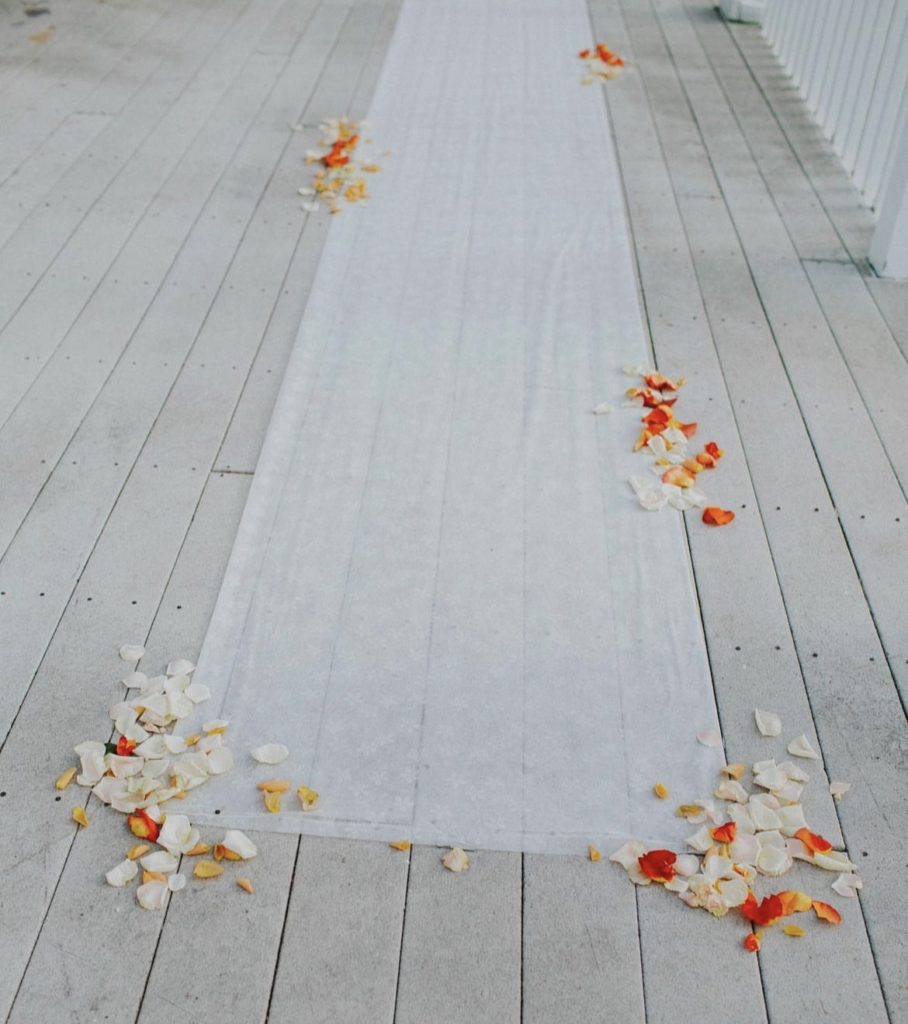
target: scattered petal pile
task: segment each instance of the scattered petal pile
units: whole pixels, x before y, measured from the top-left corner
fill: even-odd
[[[362,131],[367,127],[365,122],[359,123],[343,118],[326,120],[319,127],[322,134],[321,150],[310,150],[306,155],[306,164],[318,165],[310,185],[299,189],[299,194],[305,197],[301,207],[308,212],[318,211],[322,199],[331,215],[341,211],[341,199],[352,204],[369,198],[365,175],[380,171],[379,165],[369,160],[361,161],[356,157],[362,141]]]
[[[211,695],[207,686],[191,681],[195,665],[184,658],[170,661],[163,675],[150,678],[141,671],[132,671],[121,680],[130,693],[109,709],[114,728],[112,741],[86,741],[73,748],[80,764],[62,771],[53,784],[61,792],[74,781],[102,802],[126,816],[127,827],[140,842],[130,848],[122,861],[106,871],[106,881],[114,888],[125,887],[142,873],[135,900],[145,909],[163,909],[170,895],[186,886],[186,877],[178,872],[182,857],[199,857],[211,852],[213,860],[199,860],[193,872],[195,879],[215,879],[224,873],[223,861],[245,861],[257,856],[256,846],[242,831],[230,830],[212,847],[200,841],[200,834],[185,814],[165,813],[162,806],[233,767],[233,755],[223,741],[229,722],[217,719],[204,724],[200,733],[185,737],[173,734],[171,727],[188,716]],[[258,783],[269,810],[279,810],[281,794],[290,789],[290,781],[273,779]],[[289,755],[286,746],[268,742],[251,751],[252,758],[262,764],[277,764]],[[135,665],[146,653],[141,645],[124,645],[119,652],[121,659]],[[319,794],[303,785],[298,790],[302,810],[312,810],[318,804]],[[84,829],[91,823],[83,806],[76,806],[71,812],[73,821]],[[254,892],[250,879],[238,878],[236,884],[248,894]],[[269,799],[278,801],[276,808],[269,805]]]
[[[578,57],[585,62],[586,73],[582,80],[582,84],[589,85],[597,81],[605,81],[615,77],[619,74],[625,63],[622,58],[610,50],[602,43],[598,43],[591,49],[580,50]]]
[[[644,408],[643,427],[633,449],[652,458],[651,475],[634,475],[629,482],[641,506],[648,511],[658,511],[668,506],[683,511],[693,508],[703,508],[703,523],[715,526],[725,525],[734,519],[734,512],[707,504],[707,496],[698,486],[701,474],[716,468],[725,452],[713,441],[707,442],[699,452],[690,447],[690,443],[698,428],[697,422],[681,422],[673,411],[685,379],[672,380],[660,373],[629,365],[623,369],[627,375],[642,378],[643,386],[629,387],[626,392],[627,405]]]
[[[735,909],[753,927],[741,944],[752,953],[760,949],[763,930],[790,916],[812,911],[817,919],[836,926],[842,917],[834,907],[799,891],[782,889],[758,899],[753,887],[758,876],[773,878],[786,874],[797,859],[838,875],[831,888],[842,897],[853,898],[863,885],[846,853],[834,850],[831,842],[809,829],[800,799],[809,776],[793,762],[768,759],[752,765],[752,788],[750,792],[739,781],[747,770],[743,764],[726,765],[712,798],[679,805],[675,813],[698,828],[685,842],[692,852],[679,854],[669,849],[649,849],[639,840],[629,840],[609,858],[624,867],[633,883],[640,885],[659,884],[692,908],[701,908],[718,918]],[[761,734],[775,737],[781,732],[781,719],[771,712],[757,711],[754,718]],[[803,735],[788,745],[789,752],[800,757],[818,757]],[[781,930],[791,937],[803,937],[806,931],[798,924],[786,923]]]

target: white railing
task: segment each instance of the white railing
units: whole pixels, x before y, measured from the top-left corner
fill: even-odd
[[[878,214],[879,224],[870,257],[879,271],[895,276],[908,276],[908,34],[908,0],[766,0],[762,31],[867,202]]]

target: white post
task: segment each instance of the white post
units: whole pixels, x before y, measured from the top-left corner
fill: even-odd
[[[883,277],[908,278],[908,103],[903,101],[899,116],[899,126],[888,183],[883,192],[878,212],[878,222],[870,247],[870,260],[874,268]]]
[[[731,21],[761,24],[763,20],[766,5],[764,0],[720,0],[719,5],[720,12],[725,19]]]

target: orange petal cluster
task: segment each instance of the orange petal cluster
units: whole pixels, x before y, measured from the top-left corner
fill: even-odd
[[[310,213],[318,210],[322,200],[331,214],[340,212],[342,199],[352,204],[369,198],[364,174],[376,173],[380,168],[372,161],[358,161],[357,152],[362,138],[359,123],[344,118],[327,120],[320,125],[322,135],[321,146],[326,148],[324,152],[309,151],[305,162],[319,165],[313,176],[311,184],[298,190],[306,199],[303,203],[303,209]]]
[[[579,51],[578,57],[585,62],[587,75],[583,80],[583,84],[589,84],[596,80],[604,81],[616,76],[625,63],[621,57],[612,51],[604,43],[597,43],[591,48],[586,48]]]

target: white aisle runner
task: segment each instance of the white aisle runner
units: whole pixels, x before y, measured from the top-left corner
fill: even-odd
[[[376,147],[393,151],[371,183],[373,199],[335,218],[272,421],[197,676],[215,692],[204,717],[226,717],[238,768],[193,793],[186,809],[195,819],[249,828],[533,851],[584,851],[587,842],[619,837],[671,840],[685,827],[650,790],[661,779],[682,799],[711,793],[721,753],[696,744],[696,732],[717,726],[707,658],[680,513],[641,511],[625,481],[642,466],[630,450],[638,426],[636,414],[590,415],[598,401],[622,402],[624,363],[648,363],[617,166],[600,86],[583,87],[577,51],[592,41],[584,0],[406,0],[369,118]],[[254,781],[276,775],[321,791],[320,809],[303,814],[291,790],[281,815],[266,814]],[[292,756],[276,769],[254,764],[247,751],[270,740],[288,745]]]

